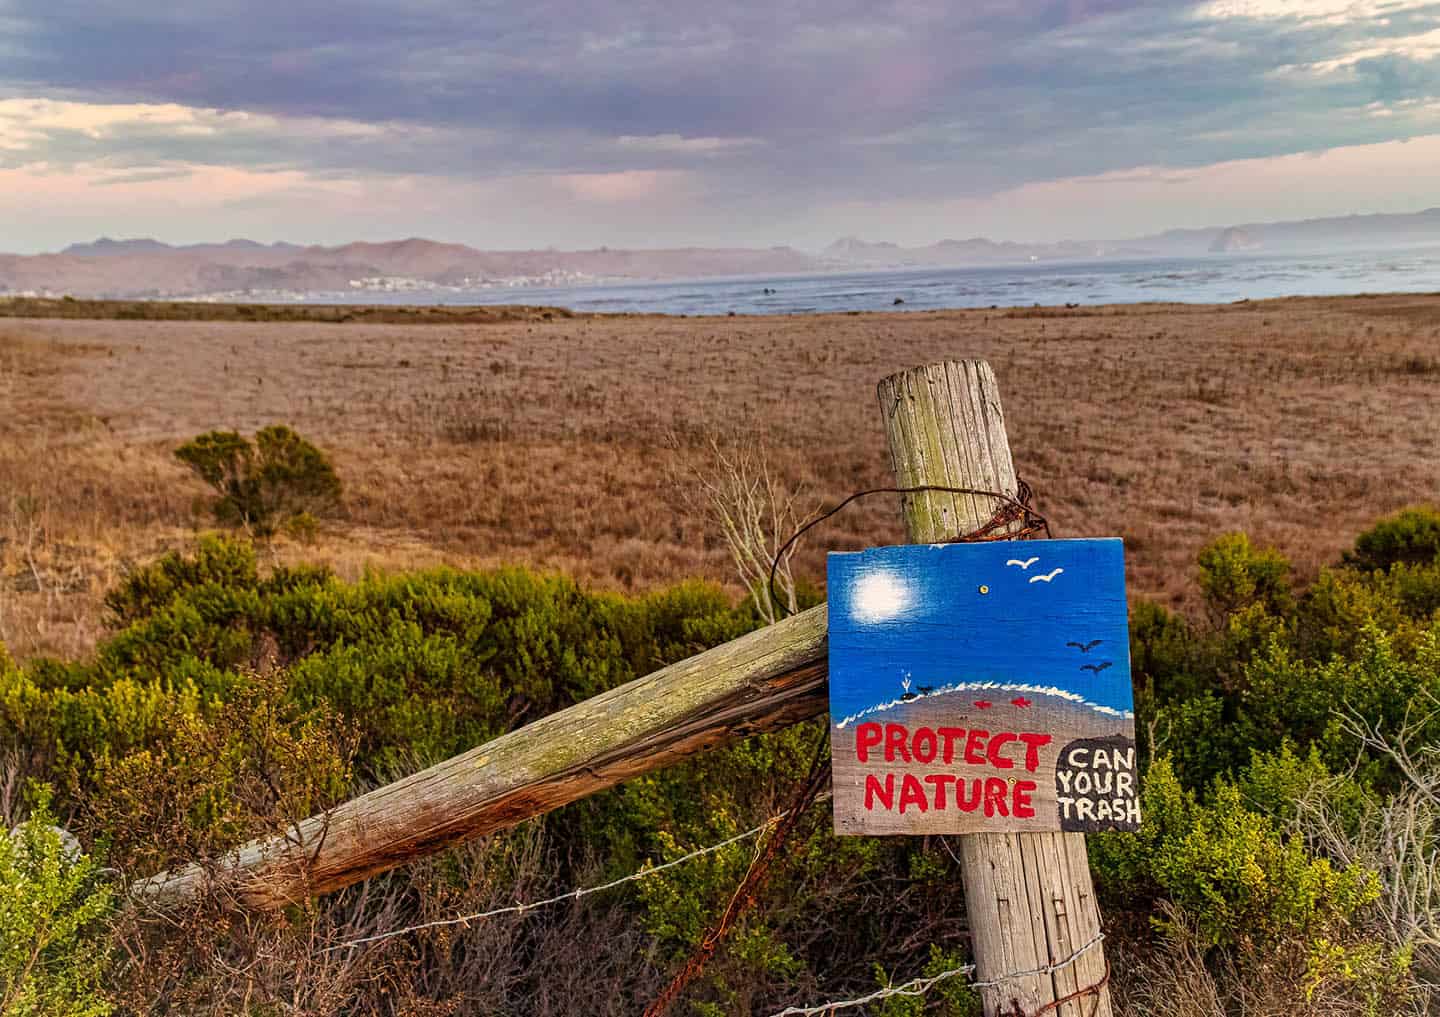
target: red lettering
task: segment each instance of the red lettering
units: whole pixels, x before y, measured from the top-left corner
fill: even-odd
[[[983,781],[981,778],[975,778],[968,782],[957,778],[955,785],[956,791],[956,804],[959,809],[966,812],[974,812],[979,806],[981,801]],[[967,782],[970,786],[972,791],[972,797],[967,800],[965,793]]]
[[[858,726],[856,730],[856,750],[858,760],[863,763],[868,762],[869,750],[880,743],[882,736],[882,729],[880,723],[868,722]]]
[[[986,817],[991,817],[997,812],[1002,816],[1008,816],[1008,810],[1006,800],[1008,790],[1005,779],[996,777],[986,778],[984,785],[984,813]]]
[[[878,777],[872,774],[866,774],[864,806],[867,811],[874,811],[874,801],[878,798],[886,811],[894,808],[894,774],[885,774],[885,782],[882,787]]]
[[[948,727],[939,727],[938,732],[943,742],[942,759],[945,764],[951,764],[954,759],[954,745],[955,741],[964,737],[966,732],[964,728]]]
[[[928,801],[920,782],[916,777],[910,774],[904,774],[900,794],[899,812],[904,815],[907,805],[912,805],[918,808],[921,813],[926,812],[928,805]]]
[[[987,760],[995,767],[1001,769],[1009,769],[1014,767],[1014,760],[999,755],[999,748],[1007,742],[1016,740],[1016,734],[1007,732],[1002,732],[994,735],[990,741],[987,750]]]
[[[893,762],[897,753],[904,762],[910,762],[911,758],[906,745],[907,730],[903,725],[889,723],[885,724],[885,743],[884,750],[886,762]]]
[[[935,759],[938,749],[936,736],[934,731],[927,727],[922,727],[915,732],[912,740],[911,749],[916,761],[920,763],[930,763]],[[921,747],[928,743],[928,753]]]
[[[1035,812],[1029,795],[1036,790],[1037,786],[1035,782],[1027,780],[1020,780],[1013,786],[1013,815],[1018,818],[1034,818]]]
[[[971,729],[967,737],[964,748],[964,761],[969,764],[978,765],[985,763],[982,744],[989,734],[987,730]]]
[[[1027,747],[1025,763],[1025,768],[1032,773],[1039,769],[1038,749],[1051,743],[1053,737],[1047,734],[1021,733],[1018,737]]]
[[[953,774],[934,774],[923,777],[924,781],[934,786],[935,790],[935,801],[934,806],[936,810],[943,810],[947,809],[946,787],[947,783],[955,783],[957,779]]]

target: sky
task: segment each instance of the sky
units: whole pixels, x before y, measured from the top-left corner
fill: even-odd
[[[620,4],[596,0],[186,0],[0,0],[0,250],[30,253],[100,236],[153,236],[176,244],[240,237],[326,244],[417,235],[489,248],[790,244],[814,250],[845,234],[912,244],[975,236],[1014,240],[1117,239],[1163,229],[1351,213],[1418,210],[1440,202],[1440,4],[1390,0],[752,0],[657,0]]]
[[[1118,538],[945,544],[872,548],[862,552],[830,554],[827,564],[831,721],[836,724],[854,723],[862,717],[878,718],[910,696],[963,694],[956,701],[1009,701],[1016,690],[1052,690],[1118,715],[1133,711],[1122,542]]]

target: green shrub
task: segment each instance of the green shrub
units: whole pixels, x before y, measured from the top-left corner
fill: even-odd
[[[226,525],[240,526],[260,537],[275,533],[276,528],[302,518],[313,522],[314,515],[334,508],[341,494],[341,484],[327,455],[285,425],[272,425],[257,432],[253,444],[238,433],[218,431],[206,432],[176,449],[175,456],[215,491],[216,496],[210,506],[217,520]]]
[[[1283,615],[1292,604],[1289,580],[1290,563],[1275,549],[1256,549],[1244,533],[1232,533],[1219,538],[1199,553],[1199,585],[1208,605],[1218,615],[1225,616],[1256,605],[1272,615]]]
[[[145,747],[101,753],[82,772],[69,775],[76,803],[75,830],[106,844],[112,864],[145,875],[182,862],[211,859],[244,841],[287,829],[289,825],[345,800],[351,788],[350,762],[356,739],[353,727],[328,707],[303,708],[288,700],[283,675],[248,675],[236,681],[225,700],[206,710],[176,710],[167,725]]]
[[[1137,896],[1166,900],[1192,921],[1209,947],[1232,947],[1245,941],[1262,946],[1294,938],[1341,937],[1358,911],[1376,900],[1380,889],[1373,874],[1360,870],[1334,868],[1328,860],[1310,855],[1298,839],[1286,837],[1273,819],[1247,807],[1239,786],[1220,781],[1205,801],[1180,784],[1168,760],[1162,757],[1153,762],[1142,785],[1142,830],[1132,835],[1109,833],[1092,837],[1092,859],[1105,894],[1130,898],[1118,905],[1133,910]]]
[[[949,1017],[981,1017],[982,1003],[978,992],[969,987],[964,976],[956,976],[936,984],[926,996],[899,995],[889,997],[882,1002],[879,1012],[880,1017],[921,1017],[926,1013]],[[929,948],[929,957],[919,977],[933,978],[943,973],[960,967],[964,962],[959,953],[944,950],[932,943]],[[878,963],[875,967],[876,978],[882,987],[891,987],[896,983]]]
[[[134,623],[162,609],[179,595],[197,587],[208,585],[237,587],[252,586],[258,582],[257,560],[254,548],[246,542],[208,536],[200,539],[193,554],[188,556],[175,552],[168,553],[149,565],[130,571],[118,586],[105,594],[104,601],[113,621],[121,625]]]
[[[103,1017],[113,1009],[101,993],[100,984],[109,959],[105,925],[112,908],[112,892],[99,881],[95,862],[66,845],[49,810],[48,794],[42,794],[29,820],[7,834],[0,832],[0,1012],[9,1017]]]
[[[142,871],[217,852],[400,772],[452,754],[756,627],[753,604],[733,605],[718,587],[691,582],[639,597],[590,592],[570,580],[511,568],[481,573],[442,569],[342,582],[322,568],[261,569],[247,541],[213,537],[133,572],[106,599],[115,628],[90,661],[0,664],[0,755],[19,750],[23,770],[53,781],[66,822],[109,851],[115,863]],[[1420,744],[1440,744],[1440,721],[1419,708],[1440,690],[1440,562],[1395,560],[1384,569],[1330,568],[1308,589],[1292,589],[1286,560],[1233,534],[1204,549],[1198,562],[1208,613],[1191,617],[1139,602],[1132,613],[1131,640],[1145,775],[1142,831],[1092,837],[1093,863],[1118,952],[1132,935],[1154,950],[1183,927],[1212,970],[1275,983],[1282,999],[1378,1000],[1368,1012],[1383,1013],[1411,977],[1405,952],[1372,930],[1374,876],[1327,862],[1290,835],[1301,797],[1323,785],[1340,823],[1359,822],[1404,786],[1393,762],[1358,742],[1339,718],[1341,710],[1384,732],[1409,722]],[[689,996],[694,1013],[744,1012],[818,992],[819,972],[850,971],[838,994],[906,980],[963,961],[963,919],[954,905],[960,867],[939,838],[834,838],[823,806],[808,814],[773,871],[760,904],[741,922]],[[825,727],[817,722],[742,740],[574,804],[530,824],[548,847],[520,899],[531,899],[617,876],[726,838],[783,808],[808,770]],[[753,855],[749,843],[658,874],[604,898],[660,967],[686,956],[721,911]],[[450,914],[479,879],[460,851],[428,868]],[[967,1013],[972,1001],[957,979],[953,995],[937,986],[924,1012]],[[449,938],[412,955],[427,973],[451,963]],[[397,873],[366,889],[378,901],[395,888],[410,885]],[[334,904],[336,921],[349,922],[362,895]],[[530,956],[529,932],[515,931],[515,955]],[[523,843],[498,834],[496,848],[523,853]],[[916,1000],[894,999],[886,1013],[913,1012]]]
[[[1416,507],[1403,510],[1378,522],[1356,539],[1354,550],[1345,556],[1346,563],[1364,570],[1386,570],[1397,564],[1426,565],[1434,563],[1440,555],[1440,509],[1432,507]]]

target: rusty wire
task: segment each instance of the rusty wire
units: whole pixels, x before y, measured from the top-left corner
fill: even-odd
[[[1088,1017],[1093,1017],[1100,1009],[1103,991],[1111,976],[1110,960],[1106,959],[1104,972],[1099,980],[1044,1005],[1032,1015],[1025,1015],[1017,1000],[1012,999],[1015,1017],[1041,1017],[1053,1011],[1058,1013],[1061,1006],[1069,1002],[1093,995],[1094,1001]]]
[[[1034,489],[1018,476],[1016,495],[993,490],[928,484],[900,487],[891,486],[871,488],[853,493],[831,508],[809,520],[788,538],[773,557],[768,578],[768,586],[771,602],[785,617],[790,611],[776,594],[775,583],[778,567],[790,549],[807,531],[834,516],[857,500],[877,494],[909,494],[932,492],[988,497],[1000,503],[990,519],[973,531],[939,543],[959,543],[1027,539],[1042,532],[1047,539],[1052,536],[1048,520],[1034,508]]]
[[[830,761],[828,757],[828,740],[821,737],[808,775],[789,810],[783,814],[772,835],[756,853],[746,873],[733,893],[721,917],[695,948],[685,965],[643,1013],[643,1017],[663,1017],[685,989],[699,976],[731,929],[755,903],[780,849],[794,832],[804,814],[830,780]]]

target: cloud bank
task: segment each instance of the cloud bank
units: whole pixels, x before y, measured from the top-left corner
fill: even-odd
[[[83,203],[99,216],[129,188],[168,183],[202,224],[229,224],[234,202],[293,203],[322,192],[343,208],[348,194],[409,201],[417,225],[429,221],[423,191],[458,199],[464,229],[488,222],[501,240],[545,243],[817,240],[870,218],[845,219],[846,210],[985,207],[1032,186],[1158,167],[1173,171],[1343,149],[1383,152],[1386,144],[1440,133],[1440,4],[1382,0],[1211,0],[1202,4],[1129,0],[1015,0],[701,4],[686,0],[613,6],[570,0],[316,4],[198,0],[176,10],[116,0],[0,0],[0,172],[11,185],[58,176],[107,196]],[[189,205],[183,180],[225,179],[210,204]],[[1377,207],[1384,195],[1336,193],[1330,212]],[[935,240],[936,222],[894,222],[890,236]],[[58,239],[37,220],[17,234],[34,245]],[[1011,232],[1029,233],[1044,224],[1018,209]],[[315,213],[309,225],[323,234],[342,225]],[[646,230],[633,220],[643,205],[657,221]]]

